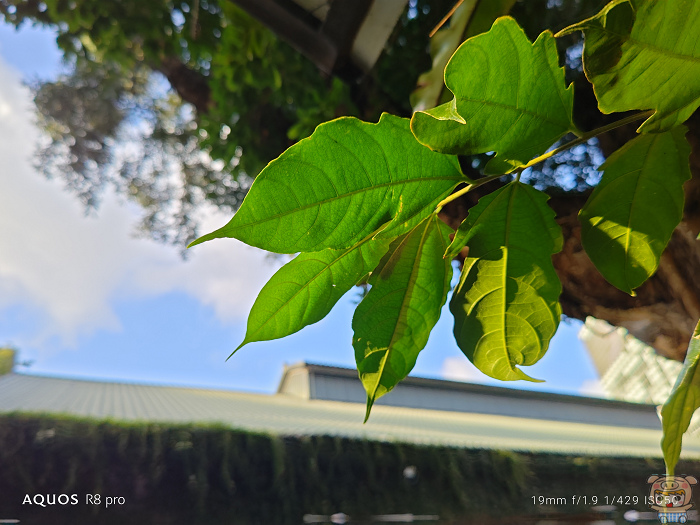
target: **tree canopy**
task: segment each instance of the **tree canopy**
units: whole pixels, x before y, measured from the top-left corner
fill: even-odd
[[[0,0],[0,13],[17,26],[26,20],[54,27],[69,66],[62,78],[35,85],[36,101],[49,141],[39,155],[46,174],[61,176],[89,207],[96,204],[100,189],[110,183],[145,207],[145,228],[157,237],[183,242],[196,236],[191,211],[204,200],[238,210],[228,224],[191,244],[229,236],[270,251],[300,254],[274,276],[254,305],[243,344],[287,335],[321,319],[355,283],[370,286],[353,319],[355,353],[369,406],[410,372],[450,292],[453,256],[460,262],[461,275],[450,302],[458,345],[482,372],[502,380],[531,379],[522,368],[542,358],[563,314],[581,319],[591,315],[624,327],[665,355],[682,360],[700,313],[700,216],[698,211],[700,70],[700,6],[691,0],[614,0],[608,3],[566,0],[542,2],[464,1],[428,47],[427,31],[452,5],[411,0],[375,69],[361,81],[348,83],[324,74],[231,2],[119,3]],[[667,410],[692,411],[696,361],[693,356]],[[664,444],[671,472],[682,428]]]
[[[60,78],[32,83],[39,120],[49,139],[40,150],[37,164],[47,176],[59,178],[89,207],[97,207],[102,191],[109,185],[144,207],[143,231],[154,238],[181,245],[195,238],[197,224],[192,212],[203,199],[225,209],[236,210],[254,178],[267,163],[296,141],[311,134],[318,124],[346,114],[375,122],[383,110],[406,117],[411,115],[410,95],[420,74],[431,68],[428,34],[452,5],[452,0],[411,0],[374,69],[360,81],[348,83],[321,73],[315,66],[231,1],[140,2],[133,0],[110,5],[93,0],[69,1],[1,0],[0,9],[5,21],[14,25],[37,24],[54,30],[66,64]],[[571,0],[546,10],[546,0],[514,5],[530,31],[539,32],[553,19],[562,27],[583,11],[582,1]],[[499,0],[466,28],[452,27],[453,38],[444,49],[453,49],[467,35],[487,30],[494,18],[510,9],[514,2]],[[421,77],[421,83],[433,94],[440,89],[443,65],[432,69],[433,82]],[[417,105],[425,95],[418,92],[412,97]]]

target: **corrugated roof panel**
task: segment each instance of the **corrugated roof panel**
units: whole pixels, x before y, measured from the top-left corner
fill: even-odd
[[[654,457],[660,457],[660,430],[543,420],[498,415],[443,411],[391,406],[376,406],[368,423],[363,426],[364,405],[360,403],[300,399],[291,396],[253,394],[228,391],[95,382],[14,374],[0,377],[0,411],[47,412],[132,421],[207,423],[220,423],[236,428],[286,435],[329,435],[426,444],[557,453]],[[683,455],[686,459],[700,459],[700,438],[685,437]]]

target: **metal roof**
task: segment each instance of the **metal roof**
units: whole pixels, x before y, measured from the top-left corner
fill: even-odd
[[[235,428],[284,435],[333,435],[374,440],[463,447],[558,453],[618,456],[660,457],[660,430],[474,413],[380,405],[375,407],[368,423],[363,425],[364,404],[301,398],[282,394],[272,395],[246,393],[231,391],[78,380],[13,373],[0,377],[0,412],[56,413],[110,420],[185,423],[219,423]],[[687,437],[684,441],[683,458],[700,459],[700,439]]]
[[[463,382],[409,376],[386,395],[377,400],[376,405],[387,405],[404,407],[511,416],[515,417],[655,429],[661,429],[655,405],[647,404],[509,388]],[[308,399],[318,399],[356,403],[364,403],[367,397],[356,370],[314,364],[300,363],[285,369],[277,392]]]

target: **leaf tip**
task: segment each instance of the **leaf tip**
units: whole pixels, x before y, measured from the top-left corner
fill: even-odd
[[[221,237],[219,233],[222,229],[220,229],[205,235],[201,236],[193,241],[187,245],[187,249],[203,243],[213,239]]]
[[[226,362],[227,361],[244,346],[250,342],[248,339],[244,339],[244,341],[226,358]]]
[[[365,415],[363,422],[363,424],[366,424],[369,418],[374,402],[374,398],[368,395],[367,398],[366,410]]]
[[[195,246],[204,242],[206,241],[201,238],[203,237],[200,237],[189,243],[186,247],[186,249],[189,249]]]
[[[514,371],[518,377],[518,379],[520,379],[534,383],[544,383],[545,381],[546,380],[538,379],[534,378],[524,373],[520,368],[516,367],[514,367]]]

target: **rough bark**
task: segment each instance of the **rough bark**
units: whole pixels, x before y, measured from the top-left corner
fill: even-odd
[[[686,200],[683,220],[675,230],[661,260],[656,274],[637,290],[637,295],[632,297],[610,285],[596,269],[582,247],[578,212],[587,199],[586,195],[561,194],[552,196],[550,204],[555,211],[564,236],[564,249],[552,259],[563,286],[563,292],[560,299],[564,314],[570,317],[583,320],[589,315],[627,329],[636,337],[655,348],[659,354],[678,360],[684,359],[689,340],[700,315],[700,243],[696,239],[700,229],[700,111],[686,123],[689,129],[687,138],[692,147],[691,164],[692,179],[685,184]],[[457,227],[480,195],[474,192],[445,208],[443,218],[452,226]],[[600,145],[608,155],[634,134],[633,128],[620,130],[616,135],[604,137]],[[494,191],[492,187],[483,187],[483,193]]]
[[[212,107],[211,90],[206,77],[195,71],[189,68],[176,57],[165,57],[154,69],[162,73],[167,79],[172,87],[184,101],[193,105],[199,114],[204,114]]]

